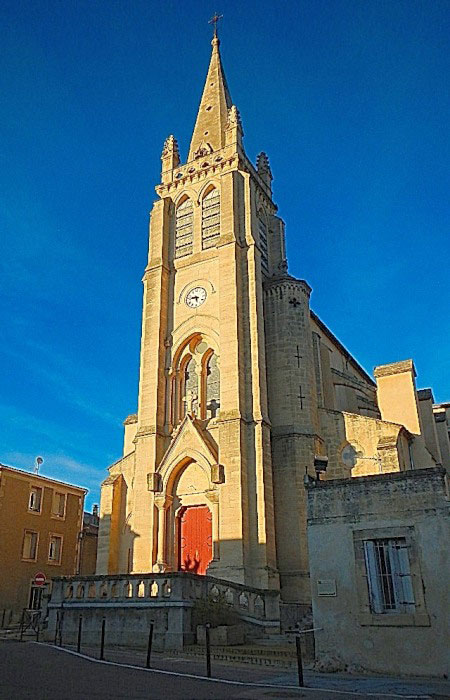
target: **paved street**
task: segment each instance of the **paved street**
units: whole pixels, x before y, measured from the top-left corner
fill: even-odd
[[[228,698],[254,699],[259,698],[291,698],[304,697],[313,700],[325,700],[333,697],[354,699],[370,697],[381,700],[389,690],[387,686],[371,683],[373,679],[365,678],[366,686],[357,693],[346,688],[345,683],[338,689],[298,689],[281,687],[282,683],[295,682],[295,674],[274,669],[254,669],[215,664],[214,674],[241,680],[245,683],[269,684],[265,686],[239,685],[222,680],[212,681],[187,677],[183,673],[201,673],[205,670],[200,662],[166,658],[162,655],[155,656],[155,664],[170,669],[176,673],[122,667],[83,658],[51,646],[29,642],[3,641],[0,645],[0,700],[64,700],[149,699],[164,698],[178,700]],[[402,688],[404,697],[420,695],[442,699],[450,697],[447,687],[442,682],[413,681]],[[316,685],[322,679],[322,674],[308,674],[307,683]],[[335,676],[327,676],[336,684],[340,679]],[[426,696],[425,688],[432,692]],[[121,658],[128,664],[130,659]],[[107,657],[112,660],[112,653]]]

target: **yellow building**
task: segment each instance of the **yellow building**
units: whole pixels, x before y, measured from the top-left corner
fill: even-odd
[[[305,471],[314,478],[315,456],[328,457],[327,479],[344,478],[438,466],[445,460],[436,433],[432,402],[416,393],[414,364],[410,360],[376,368],[376,384],[309,307],[311,287],[287,272],[284,226],[272,197],[272,176],[267,156],[261,152],[254,166],[245,153],[241,120],[226,83],[216,35],[212,42],[211,59],[186,162],[181,163],[176,139],[169,135],[163,147],[161,181],[156,188],[157,198],[151,213],[148,263],[145,269],[138,411],[126,419],[123,456],[109,468],[109,476],[102,484],[97,574],[192,571],[263,589],[280,589],[286,619],[298,619],[311,604],[306,525]],[[440,431],[441,444],[449,439]]]
[[[8,622],[11,616],[16,616],[25,608],[37,609],[41,607],[43,593],[48,592],[51,578],[56,576],[76,574],[79,564],[79,534],[82,528],[84,499],[87,491],[82,488],[0,464],[0,616],[5,609],[5,618]],[[47,583],[43,586],[34,585],[34,579],[37,573],[44,573]]]

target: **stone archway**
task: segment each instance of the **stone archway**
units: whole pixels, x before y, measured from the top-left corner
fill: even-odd
[[[218,495],[215,485],[211,483],[210,477],[203,465],[191,458],[181,460],[170,471],[170,475],[165,484],[164,494],[154,500],[159,510],[158,561],[158,570],[175,571],[188,571],[205,574],[211,561],[218,558]]]

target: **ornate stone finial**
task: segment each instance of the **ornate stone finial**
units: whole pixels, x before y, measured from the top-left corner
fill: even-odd
[[[228,109],[225,130],[225,145],[229,146],[230,145],[236,144],[240,147],[242,147],[243,130],[239,111],[235,105],[233,105]]]
[[[177,141],[173,135],[171,135],[165,140],[164,144],[161,158],[163,159],[172,155],[177,162],[175,166],[179,164],[179,150]]]
[[[272,180],[272,174],[267,154],[265,152],[261,152],[257,157],[257,167],[258,173],[262,175],[264,174],[268,174]]]
[[[259,174],[262,180],[267,186],[271,190],[271,183],[273,179],[268,157],[265,152],[261,152],[257,157],[257,162],[256,160],[258,174]]]
[[[228,111],[226,128],[229,129],[234,127],[238,127],[242,131],[242,124],[240,115],[239,111],[235,105],[232,105]]]
[[[162,163],[162,183],[169,182],[172,178],[173,170],[179,166],[180,162],[180,158],[177,140],[175,139],[173,135],[171,135],[165,140],[161,157]]]

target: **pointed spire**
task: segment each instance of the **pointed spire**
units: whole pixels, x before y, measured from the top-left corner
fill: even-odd
[[[216,34],[212,40],[212,53],[207,76],[197,116],[189,151],[188,161],[201,157],[212,151],[222,148],[225,144],[225,131],[227,123],[228,111],[231,107],[232,103],[222,65],[219,49],[220,42]]]

